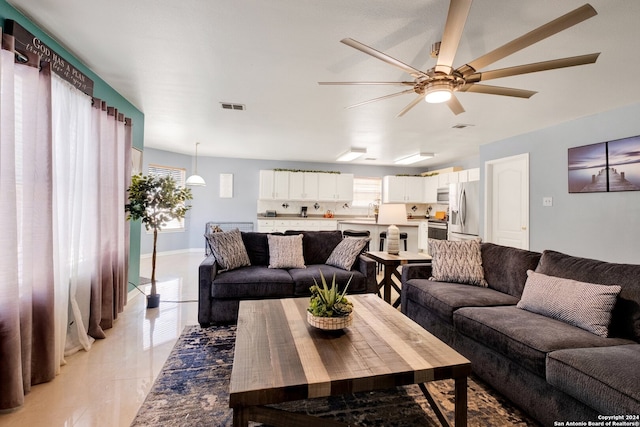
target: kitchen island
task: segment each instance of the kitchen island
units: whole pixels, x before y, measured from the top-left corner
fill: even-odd
[[[338,226],[341,231],[348,229],[355,230],[369,230],[371,238],[370,248],[375,251],[379,250],[380,240],[379,236],[381,232],[387,232],[388,225],[381,224],[377,224],[374,218],[369,219],[363,218],[357,218],[353,219],[342,219],[338,220]],[[407,251],[412,252],[419,252],[418,244],[419,224],[427,220],[411,219],[406,224],[398,225],[400,233],[407,233]],[[404,250],[403,242],[400,242],[400,249]]]

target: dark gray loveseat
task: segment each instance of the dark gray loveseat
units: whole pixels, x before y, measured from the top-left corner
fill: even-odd
[[[320,270],[329,282],[335,274],[337,284],[344,286],[352,275],[348,293],[377,293],[375,262],[359,254],[350,272],[325,263],[334,249],[342,240],[341,231],[292,231],[284,234],[303,234],[303,252],[306,268],[279,269],[269,268],[269,249],[267,233],[243,232],[242,237],[251,265],[228,271],[220,272],[214,256],[210,255],[199,265],[199,294],[198,321],[203,327],[213,324],[236,323],[238,313],[239,301],[247,299],[284,298],[310,296],[309,288],[314,284],[314,277],[320,284]]]
[[[545,251],[541,254],[487,243],[481,245],[482,266],[488,288],[427,280],[431,275],[431,267],[426,265],[408,265],[403,268],[401,311],[471,360],[474,373],[547,427],[554,425],[554,421],[602,421],[601,415],[640,414],[640,265],[615,264],[575,257],[552,251]],[[622,289],[615,302],[608,337],[603,337],[564,322],[516,307],[523,294],[528,269],[550,276],[606,285],[620,285]]]

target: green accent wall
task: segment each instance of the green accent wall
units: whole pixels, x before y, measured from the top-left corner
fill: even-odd
[[[6,19],[14,20],[45,43],[63,58],[94,81],[94,96],[106,101],[108,105],[116,108],[127,117],[132,119],[133,146],[143,151],[144,141],[144,114],[97,75],[61,46],[45,32],[47,28],[42,28],[28,19],[4,0],[0,0],[0,25],[4,28]],[[141,226],[140,222],[130,222],[130,233],[129,282],[137,285],[139,281],[140,261],[140,235]],[[46,27],[46,23],[39,23],[44,27]],[[129,291],[134,287],[129,285]]]

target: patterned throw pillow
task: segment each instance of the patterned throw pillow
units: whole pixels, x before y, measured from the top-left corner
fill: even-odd
[[[303,245],[302,243],[303,237],[302,233],[297,235],[288,236],[268,235],[269,253],[269,268],[306,268],[303,253]]]
[[[358,256],[362,251],[370,239],[368,238],[353,238],[347,237],[342,240],[334,249],[326,262],[326,264],[350,271]]]
[[[487,287],[487,283],[484,278],[484,274],[480,249],[480,242],[477,240],[453,241],[429,239],[429,251],[432,258],[432,276],[429,280],[470,284],[478,286]]]
[[[208,241],[212,252],[216,260],[222,271],[232,270],[237,268],[250,265],[250,261],[244,244],[239,229],[235,229],[227,232],[218,232],[205,235]]]
[[[621,292],[621,287],[617,285],[601,285],[550,276],[528,270],[528,276],[522,296],[516,307],[559,320],[603,337],[608,337],[608,327],[611,320],[611,312],[615,304],[617,296]]]

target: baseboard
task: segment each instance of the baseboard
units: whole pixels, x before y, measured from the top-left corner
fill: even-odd
[[[200,253],[204,256],[205,252],[205,248],[190,248],[188,249],[183,249],[179,250],[169,251],[158,252],[156,256],[161,256],[174,255],[190,253]],[[152,253],[148,253],[146,254],[141,254],[140,258],[143,259],[151,258],[152,257]]]

